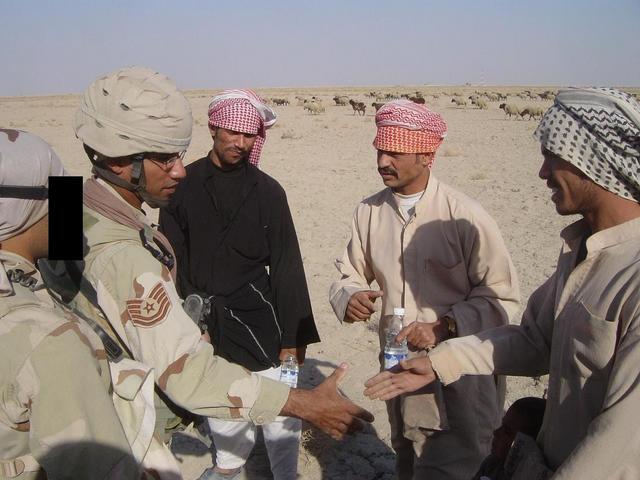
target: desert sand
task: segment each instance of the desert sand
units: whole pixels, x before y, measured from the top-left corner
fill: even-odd
[[[390,447],[388,422],[384,402],[366,400],[362,393],[364,381],[378,371],[377,319],[364,324],[339,324],[328,302],[328,287],[337,276],[333,261],[342,254],[350,235],[350,222],[357,202],[384,187],[376,170],[375,153],[371,143],[375,133],[373,99],[364,95],[371,90],[387,92],[423,92],[431,108],[444,116],[449,126],[449,134],[436,156],[433,172],[438,178],[478,200],[497,221],[517,269],[524,304],[534,289],[553,272],[560,245],[558,233],[574,217],[560,217],[555,213],[546,184],[537,176],[541,161],[538,143],[532,137],[537,121],[508,119],[496,102],[490,102],[488,110],[453,106],[450,94],[433,99],[428,93],[457,91],[467,96],[477,89],[515,93],[526,87],[404,87],[272,89],[257,90],[264,97],[288,98],[290,106],[274,107],[279,116],[276,127],[269,129],[260,167],[279,181],[286,190],[301,246],[313,308],[323,343],[310,346],[301,375],[301,384],[308,387],[318,384],[342,361],[351,366],[342,386],[343,393],[373,413],[377,419],[365,431],[338,442],[306,425],[299,460],[299,475],[305,479],[393,479],[394,456]],[[72,129],[72,119],[79,102],[78,95],[0,98],[0,127],[23,129],[40,135],[52,145],[71,174],[89,176],[90,166]],[[215,91],[192,91],[187,93],[194,113],[193,140],[186,157],[187,164],[206,154],[211,146],[206,114],[208,104]],[[213,459],[206,447],[188,434],[175,435],[172,448],[180,461],[186,479],[196,478]],[[522,396],[543,394],[546,379],[509,378],[507,404]],[[313,116],[296,104],[296,95],[322,98],[326,112]],[[354,115],[351,106],[335,106],[332,98],[337,93],[367,103],[366,116]],[[245,473],[246,478],[270,478],[264,467],[264,452],[258,450]],[[519,105],[530,104],[547,107],[552,101],[527,101],[510,96],[508,101]]]

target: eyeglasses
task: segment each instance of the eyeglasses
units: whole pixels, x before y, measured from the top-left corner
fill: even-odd
[[[186,154],[186,151],[183,151],[176,154],[174,153],[165,154],[161,153],[149,153],[145,154],[144,158],[149,160],[161,168],[168,171],[168,170],[172,169],[178,160],[183,160]]]

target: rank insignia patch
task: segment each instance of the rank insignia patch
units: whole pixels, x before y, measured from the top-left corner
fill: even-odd
[[[171,302],[167,292],[162,283],[158,282],[151,290],[149,294],[146,298],[129,300],[126,303],[126,309],[133,323],[137,326],[143,328],[150,328],[162,322],[166,317],[171,307]]]

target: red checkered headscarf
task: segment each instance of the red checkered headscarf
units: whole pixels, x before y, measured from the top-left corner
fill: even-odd
[[[275,124],[277,118],[275,112],[252,90],[237,89],[239,90],[227,90],[214,97],[208,108],[208,122],[210,130],[221,128],[238,132],[257,135],[256,139],[249,157],[249,162],[258,167],[262,148],[266,139],[266,130]]]
[[[434,153],[442,142],[447,132],[447,125],[440,115],[428,109],[425,105],[417,104],[408,100],[395,100],[387,103],[380,108],[376,114],[377,133],[373,143],[376,149],[390,152],[405,153]]]

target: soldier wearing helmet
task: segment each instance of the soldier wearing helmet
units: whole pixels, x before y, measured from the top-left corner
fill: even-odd
[[[153,369],[156,384],[163,398],[186,410],[202,416],[250,421],[256,424],[272,421],[278,414],[304,418],[337,438],[359,425],[359,419],[372,420],[372,416],[337,393],[336,383],[346,372],[346,365],[341,365],[331,377],[312,391],[290,389],[284,384],[249,373],[243,368],[213,355],[212,346],[202,340],[199,329],[182,308],[175,286],[175,262],[171,246],[164,236],[152,227],[141,208],[143,201],[152,207],[162,206],[169,200],[177,184],[184,176],[183,155],[190,141],[192,120],[190,107],[185,97],[167,77],[147,68],[133,67],[119,70],[96,80],[86,91],[75,119],[74,129],[93,165],[94,178],[87,180],[84,187],[84,232],[86,239],[86,252],[81,269],[80,293],[69,302],[72,306],[101,325],[128,355]]]
[[[168,205],[168,200],[179,180],[185,176],[182,160],[191,139],[192,119],[190,106],[186,98],[166,76],[142,67],[132,67],[102,77],[93,82],[84,94],[81,105],[75,116],[74,127],[77,137],[81,140],[93,166],[93,173],[113,187],[126,202],[139,209],[143,201],[153,208]]]

